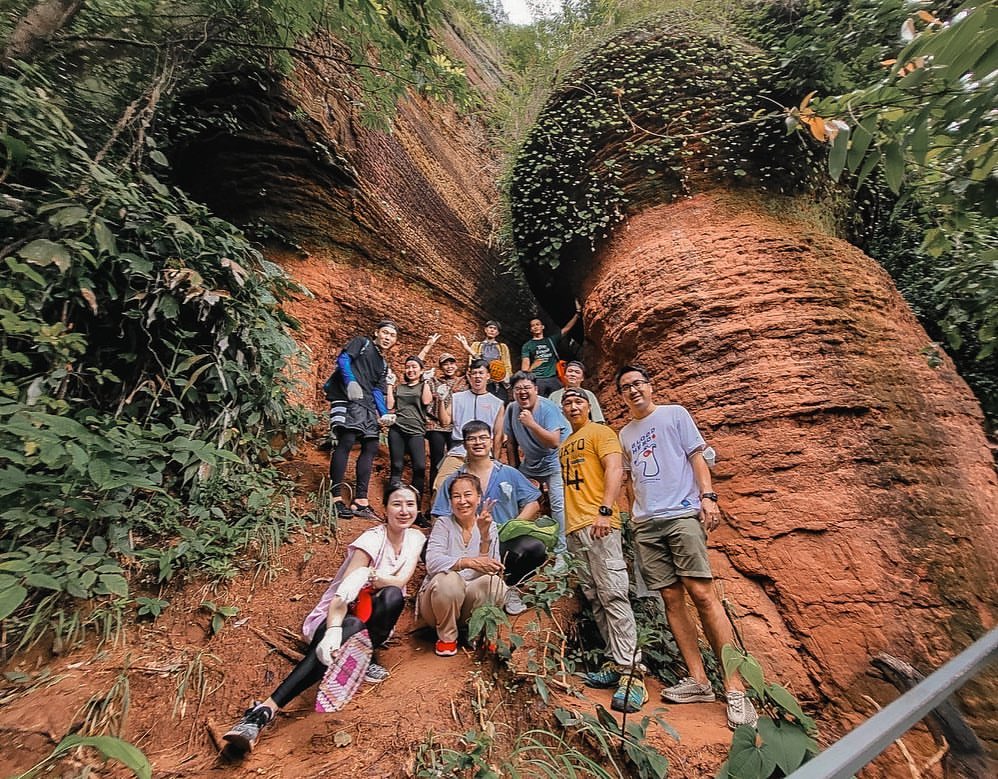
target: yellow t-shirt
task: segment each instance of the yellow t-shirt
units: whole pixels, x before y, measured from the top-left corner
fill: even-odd
[[[570,533],[592,524],[597,519],[599,506],[602,505],[605,480],[601,459],[611,453],[621,454],[622,450],[616,434],[607,425],[590,422],[579,430],[571,434],[560,447],[559,454],[564,486],[566,533]],[[613,504],[614,513],[610,518],[613,528],[621,528],[618,508]]]

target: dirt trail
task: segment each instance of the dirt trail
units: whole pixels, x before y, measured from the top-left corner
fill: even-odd
[[[128,625],[116,646],[106,645],[95,653],[93,643],[52,659],[46,651],[23,657],[3,670],[28,676],[34,683],[8,684],[0,694],[0,760],[4,776],[23,771],[42,758],[83,717],[82,709],[93,695],[105,695],[119,677],[127,678],[129,707],[122,735],[145,752],[159,777],[322,777],[327,776],[394,777],[413,776],[418,749],[431,732],[454,744],[457,734],[482,727],[485,721],[472,705],[473,698],[490,693],[488,715],[499,735],[508,739],[533,726],[555,729],[554,706],[595,712],[596,702],[609,708],[610,691],[586,691],[586,698],[555,694],[547,708],[524,691],[514,694],[494,683],[494,661],[464,652],[449,660],[434,656],[431,636],[414,632],[411,607],[405,611],[390,646],[378,653],[378,660],[393,672],[390,679],[379,685],[365,685],[344,711],[329,716],[313,713],[314,689],[297,698],[263,734],[255,752],[238,764],[220,761],[215,741],[255,698],[265,698],[293,666],[274,646],[294,653],[301,623],[341,561],[346,544],[372,523],[352,518],[340,521],[334,538],[316,528],[295,537],[279,551],[279,573],[270,581],[250,570],[216,590],[193,584],[166,595],[171,604],[156,622]],[[673,778],[711,775],[722,759],[730,739],[720,703],[664,708],[664,717],[683,737],[679,745],[654,725],[649,738],[671,757]],[[309,450],[289,467],[304,493],[315,489],[325,472],[327,454]],[[209,636],[210,614],[199,606],[205,600],[239,608],[216,636]],[[651,683],[652,702],[643,713],[652,713],[659,698],[659,685]],[[534,617],[529,612],[514,621],[521,632]],[[378,459],[374,485],[383,475],[384,462]],[[412,592],[424,573],[418,569]],[[121,711],[120,697],[111,711]]]

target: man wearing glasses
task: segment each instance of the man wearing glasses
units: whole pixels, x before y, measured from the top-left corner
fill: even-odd
[[[696,628],[686,607],[685,596],[690,595],[715,655],[720,662],[722,646],[734,643],[731,625],[713,585],[706,545],[707,533],[718,526],[720,519],[717,494],[712,490],[710,472],[702,453],[706,444],[688,411],[680,405],[656,405],[653,401],[653,387],[646,369],[637,365],[623,365],[616,374],[616,386],[627,407],[631,419],[620,432],[625,472],[630,476],[624,487],[632,501],[631,514],[634,540],[643,575],[650,589],[658,589],[663,599],[669,625],[690,675],[662,692],[663,699],[673,703],[706,702],[716,700],[699,652]],[[728,726],[733,729],[743,724],[754,725],[758,718],[755,709],[745,695],[743,683],[736,674],[725,678]]]

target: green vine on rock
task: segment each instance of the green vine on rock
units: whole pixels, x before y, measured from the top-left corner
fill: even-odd
[[[568,75],[546,104],[517,157],[511,183],[511,211],[514,238],[521,260],[530,266],[556,268],[564,259],[608,236],[612,226],[638,207],[668,202],[714,186],[750,185],[777,193],[791,193],[814,186],[822,173],[812,159],[816,151],[785,136],[779,96],[766,93],[775,66],[762,52],[703,29],[703,24],[656,18],[626,30],[597,47]]]

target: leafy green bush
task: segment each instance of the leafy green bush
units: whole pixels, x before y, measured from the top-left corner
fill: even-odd
[[[20,78],[0,77],[0,147],[5,153],[5,193],[0,204],[0,256],[5,272],[0,282],[0,482],[0,618],[25,616],[46,592],[79,598],[127,596],[126,569],[165,581],[181,570],[203,570],[220,577],[233,574],[232,558],[264,524],[290,527],[288,503],[277,500],[285,485],[269,463],[310,424],[311,414],[287,398],[301,363],[291,331],[297,324],[281,310],[281,301],[303,290],[261,257],[238,230],[148,174],[130,175],[97,164],[63,112],[52,103],[50,85],[34,70],[24,66]]]
[[[760,716],[756,726],[741,725],[735,730],[728,758],[717,774],[717,779],[766,779],[788,776],[820,751],[815,738],[818,734],[815,721],[804,713],[799,703],[787,689],[778,684],[766,682],[760,665],[753,657],[730,645],[725,645],[722,651],[726,676],[739,673],[748,685],[750,695],[761,709]]]

